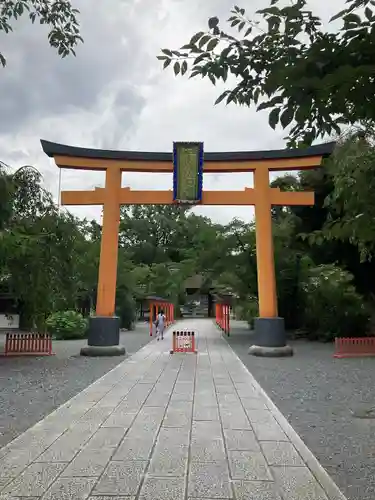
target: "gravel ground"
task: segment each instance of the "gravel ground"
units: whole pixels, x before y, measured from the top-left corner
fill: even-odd
[[[231,335],[227,340],[233,349],[253,375],[279,408],[341,489],[349,500],[375,500],[375,419],[353,417],[352,412],[368,410],[375,405],[375,358],[337,360],[332,358],[333,345],[301,341],[291,342],[295,350],[295,356],[291,358],[256,358],[247,354],[247,349],[251,344],[251,334],[244,324],[233,321]]]
[[[93,358],[81,357],[79,353],[81,346],[87,343],[83,340],[73,341],[53,341],[53,349],[56,355],[50,357],[28,358],[23,357],[11,358],[0,357],[0,448],[6,444],[57,408],[124,360],[126,356],[101,358]],[[121,332],[121,344],[127,348],[127,355],[131,355],[150,341],[147,323],[138,323],[134,332]],[[4,335],[0,335],[0,351],[3,350]]]

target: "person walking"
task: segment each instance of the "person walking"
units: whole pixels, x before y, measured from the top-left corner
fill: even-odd
[[[156,322],[156,337],[159,342],[159,337],[161,336],[162,341],[163,339],[163,338],[165,327],[166,317],[163,310],[160,310],[159,314],[157,315]]]

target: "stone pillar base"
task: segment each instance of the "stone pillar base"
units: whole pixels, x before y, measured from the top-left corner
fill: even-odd
[[[96,316],[89,318],[89,322],[88,345],[82,348],[80,352],[81,356],[120,356],[125,354],[125,347],[119,345],[120,335],[120,318],[115,316],[111,317]]]
[[[253,346],[250,347],[248,353],[256,356],[271,357],[278,357],[293,356],[293,349],[286,344],[286,335],[284,322],[284,318],[275,317],[273,318],[255,318],[254,323],[255,341]]]
[[[249,348],[248,353],[254,356],[263,357],[286,357],[293,356],[293,350],[291,346],[287,345],[283,347],[266,347],[254,345]]]

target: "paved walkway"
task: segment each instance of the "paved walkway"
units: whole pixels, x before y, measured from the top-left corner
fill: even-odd
[[[169,354],[171,334],[167,334],[163,342],[151,342],[0,451],[0,499],[47,500],[171,500],[194,499],[283,500],[346,500],[341,493],[257,383],[209,320],[193,320],[174,327],[196,328],[198,341],[198,354]]]

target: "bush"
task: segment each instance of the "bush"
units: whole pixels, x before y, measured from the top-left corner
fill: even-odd
[[[73,310],[66,311],[59,311],[52,314],[47,318],[46,323],[47,329],[49,333],[59,340],[78,339],[84,338],[88,327],[88,321],[79,313]]]
[[[305,276],[300,283],[301,296],[303,309],[302,326],[311,340],[331,341],[336,337],[356,337],[365,335],[369,329],[370,315],[362,297],[356,291],[352,284],[353,276],[348,272],[334,265],[321,265],[307,270]]]
[[[259,314],[259,310],[257,297],[251,296],[245,302],[241,302],[236,309],[236,314],[238,314],[239,319],[247,321],[251,330],[254,326],[254,320]]]
[[[134,324],[136,317],[136,305],[135,301],[131,295],[127,293],[118,294],[116,299],[117,301],[116,313],[120,318],[120,327],[129,330],[134,330]]]

